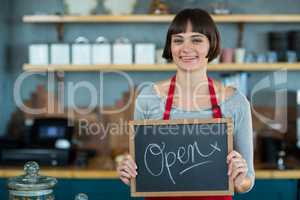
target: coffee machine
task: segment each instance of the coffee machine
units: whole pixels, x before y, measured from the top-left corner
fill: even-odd
[[[68,118],[50,117],[42,117],[40,118],[29,119],[25,120],[25,124],[22,130],[22,137],[17,140],[8,140],[2,139],[1,143],[3,143],[0,148],[0,164],[11,165],[23,165],[25,161],[32,160],[36,161],[42,165],[53,166],[64,166],[69,164],[74,156],[74,152],[72,146],[73,126],[69,124]]]

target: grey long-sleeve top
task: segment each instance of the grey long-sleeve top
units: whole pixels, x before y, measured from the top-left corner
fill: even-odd
[[[222,113],[223,117],[232,117],[234,126],[233,141],[233,149],[240,153],[246,161],[248,166],[248,171],[247,175],[251,180],[252,184],[248,191],[250,191],[254,184],[255,177],[255,173],[253,163],[253,138],[252,121],[251,114],[250,105],[247,99],[240,91],[236,89],[232,96],[231,96],[224,101],[219,103]],[[144,85],[136,99],[135,103],[134,120],[153,119],[162,119],[165,108],[165,104],[166,100],[157,95],[154,89],[154,83],[151,83]],[[212,112],[211,108],[194,111],[187,111],[177,107],[173,106],[171,110],[170,117],[171,119],[204,118],[212,118]]]

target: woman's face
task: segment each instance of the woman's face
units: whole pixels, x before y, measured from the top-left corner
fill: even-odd
[[[192,27],[190,23],[188,23],[186,32],[185,33],[173,34],[171,38],[171,51],[174,63],[181,69],[185,71],[192,71],[203,68],[203,67],[207,65],[209,59],[205,57],[208,55],[209,47],[209,42],[208,38],[204,35],[200,33],[196,32],[192,32]]]

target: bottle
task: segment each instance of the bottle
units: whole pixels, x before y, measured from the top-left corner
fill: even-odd
[[[278,169],[281,170],[285,170],[286,168],[285,158],[286,154],[284,150],[280,150],[278,153],[277,166]]]
[[[88,200],[88,196],[87,195],[83,193],[80,193],[75,196],[75,200]]]

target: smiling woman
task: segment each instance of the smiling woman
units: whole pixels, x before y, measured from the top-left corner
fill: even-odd
[[[137,97],[135,104],[134,120],[159,119],[167,120],[173,119],[225,118],[232,118],[234,125],[233,135],[234,151],[230,152],[227,156],[228,171],[228,175],[234,184],[235,192],[245,192],[250,191],[254,184],[253,149],[253,142],[252,123],[250,105],[247,99],[241,92],[234,88],[224,86],[220,83],[211,79],[207,75],[207,67],[208,63],[218,56],[220,51],[220,37],[216,26],[210,15],[205,11],[201,9],[184,9],[176,15],[169,28],[167,34],[163,57],[174,63],[177,67],[176,74],[169,79],[157,83],[153,83],[142,89]],[[131,179],[137,177],[138,167],[131,156],[127,156],[118,167],[118,172],[121,180],[125,183],[129,185]],[[178,161],[178,157],[173,156],[182,153],[182,148],[178,149],[177,154],[173,152],[164,152],[164,146],[155,145],[148,148],[154,152],[161,152],[161,156],[166,161],[163,161],[167,170],[171,168],[172,162],[167,161]],[[202,200],[231,200],[233,196],[203,196],[199,197],[167,197],[167,199]],[[148,199],[153,199],[157,200],[161,198],[156,197]],[[193,181],[206,181],[204,180],[190,180]]]

